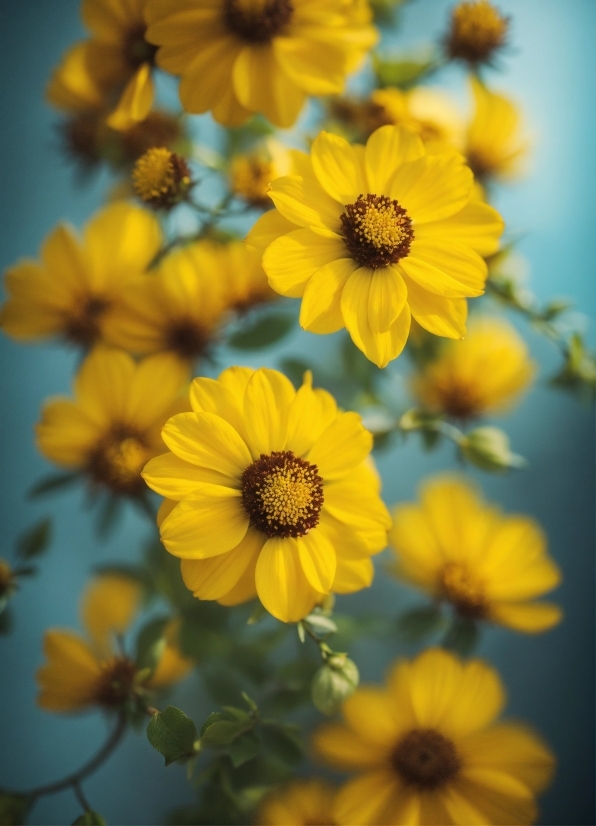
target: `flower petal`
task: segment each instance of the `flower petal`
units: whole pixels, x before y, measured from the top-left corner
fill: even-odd
[[[276,37],[273,41],[273,47],[277,61],[294,83],[310,95],[323,95],[340,93],[343,89],[347,69],[345,65],[345,51],[329,43],[322,44],[307,36],[298,36],[294,35],[286,37]]]
[[[434,156],[427,155],[400,167],[387,184],[388,194],[406,209],[416,228],[417,224],[446,218],[460,211],[468,202],[473,186],[473,176],[471,171],[462,161],[462,157],[454,153],[448,153]]]
[[[358,264],[350,258],[341,257],[323,266],[314,273],[306,285],[300,311],[300,324],[303,328],[312,332],[323,334],[335,332],[345,326],[341,310],[341,296],[345,285],[350,275],[358,268]],[[345,246],[341,253],[345,257]]]
[[[285,128],[292,126],[296,120],[305,101],[305,93],[285,71],[278,62],[270,44],[245,46],[240,52],[234,64],[233,79],[234,90],[241,104],[248,110],[261,113],[278,127]]]
[[[388,332],[402,312],[407,301],[407,288],[401,275],[396,268],[389,266],[374,271],[370,286],[368,309],[368,316],[369,326],[373,333],[384,333]]]
[[[415,282],[409,279],[406,281],[408,292],[408,303],[413,317],[424,329],[436,335],[454,339],[461,339],[466,335],[467,303],[464,298],[448,299],[430,292],[422,288]]]
[[[195,491],[200,484],[207,483],[223,486],[234,486],[238,483],[233,479],[215,470],[192,464],[169,452],[152,458],[145,466],[142,475],[149,487],[161,495],[169,499],[178,501]]]
[[[260,553],[256,568],[256,585],[259,598],[266,609],[275,617],[283,622],[297,622],[310,613],[320,595],[309,583],[301,566],[297,542],[292,538],[275,538],[268,539]]]
[[[499,244],[499,239],[503,231],[504,223],[499,213],[491,206],[479,201],[470,201],[462,210],[445,219],[417,225],[415,230],[416,240],[445,239],[466,245],[484,257],[488,256],[497,251]]]
[[[309,461],[317,465],[319,472],[326,481],[340,478],[344,476],[353,468],[365,460],[372,449],[373,440],[371,434],[363,427],[361,416],[353,411],[341,414],[324,430],[306,456]]]
[[[340,217],[343,212],[343,207],[330,197],[317,181],[292,175],[279,178],[270,183],[269,195],[282,216],[300,227],[316,227],[337,232],[341,229]]]
[[[402,791],[404,785],[397,774],[388,768],[380,768],[350,780],[345,785],[341,787],[334,801],[333,814],[338,823],[352,826],[359,824],[370,826],[389,823],[386,817],[387,808],[396,795]]]
[[[273,451],[279,451],[284,448],[287,436],[286,428],[288,412],[296,392],[290,381],[278,371],[262,368],[255,372],[247,384],[244,400],[244,415],[247,440],[252,457],[255,461],[262,454],[269,454]]]
[[[337,135],[322,131],[313,142],[311,150],[311,158],[314,171],[319,182],[328,194],[343,206],[353,203],[364,190],[365,186],[361,173],[360,165],[353,149],[345,139]]]
[[[424,241],[414,241],[409,255],[401,260],[399,265],[402,270],[421,287],[431,292],[448,298],[477,297],[483,293],[487,274],[487,266],[483,259],[471,249],[455,242],[443,239],[433,239]]]
[[[323,726],[313,733],[313,744],[315,751],[334,767],[339,769],[350,770],[366,769],[383,764],[386,755],[380,752],[377,744],[363,738],[345,725],[336,723]]]
[[[291,450],[298,456],[304,456],[321,434],[337,416],[337,407],[333,404],[329,405],[326,398],[322,395],[321,391],[313,390],[308,373],[304,384],[299,388],[288,412],[286,449]]]
[[[391,177],[402,164],[410,162],[424,155],[424,147],[419,137],[407,128],[390,125],[379,127],[368,139],[365,151],[365,165],[368,184],[367,192],[374,194],[384,194]]]
[[[273,289],[280,294],[291,297],[302,297],[308,281],[321,267],[346,256],[346,248],[339,236],[330,238],[319,235],[308,229],[297,229],[273,241],[263,255],[263,266]]]
[[[321,531],[314,528],[305,535],[296,539],[300,561],[303,570],[311,586],[322,595],[330,592],[335,575],[337,562],[335,548]]]
[[[533,603],[516,603],[499,602],[491,604],[488,619],[518,631],[526,633],[540,633],[550,629],[560,623],[563,617],[562,609],[557,604],[539,602]]]
[[[190,403],[195,414],[201,412],[215,414],[227,422],[240,434],[244,434],[243,401],[245,388],[240,392],[236,392],[219,380],[202,377],[192,380],[190,391]]]
[[[193,592],[193,596],[206,600],[218,600],[224,597],[234,589],[252,562],[255,561],[263,546],[267,537],[250,527],[242,541],[234,548],[227,553],[205,559],[182,559],[181,564],[181,572],[186,587]]]
[[[270,244],[281,236],[295,230],[295,223],[290,221],[286,218],[276,209],[272,209],[262,215],[255,223],[246,238],[245,243],[249,249],[262,255],[264,251]]]
[[[132,77],[126,86],[114,111],[107,120],[107,124],[113,129],[123,131],[130,128],[147,117],[153,103],[154,93],[154,88],[151,73],[151,64],[143,63]]]

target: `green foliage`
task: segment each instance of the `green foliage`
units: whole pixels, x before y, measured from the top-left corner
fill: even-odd
[[[437,633],[445,627],[445,620],[441,608],[438,604],[432,604],[422,608],[416,608],[406,612],[399,617],[397,623],[397,628],[399,636],[407,642],[420,642]]]
[[[478,623],[472,619],[455,615],[451,625],[442,643],[444,647],[463,657],[469,656],[476,647],[479,640],[479,630]]]
[[[186,761],[196,755],[195,742],[197,738],[197,731],[194,722],[182,711],[172,706],[168,706],[165,710],[154,715],[147,728],[147,736],[152,746],[164,756],[166,766],[176,761]]]
[[[593,401],[596,395],[596,356],[587,350],[583,337],[577,331],[571,337],[567,346],[564,351],[565,360],[562,368],[550,381],[551,386],[565,390],[574,394],[586,401]]]
[[[24,823],[29,809],[32,803],[31,798],[27,796],[8,793],[0,790],[0,826],[18,826]]]
[[[105,819],[98,813],[92,810],[88,810],[82,814],[73,822],[72,826],[107,826]]]
[[[509,440],[506,434],[498,428],[490,426],[475,428],[461,439],[459,444],[461,455],[472,464],[484,470],[497,472],[515,468],[524,467],[526,463],[524,458],[512,452],[509,445]]]
[[[147,669],[154,670],[162,656],[166,645],[165,632],[166,627],[171,618],[168,617],[163,617],[152,620],[143,627],[139,633],[136,644],[136,655],[135,660],[139,669]]]
[[[344,654],[336,654],[326,661],[315,674],[312,684],[312,699],[316,708],[324,714],[328,715],[332,714],[340,707],[341,703],[355,691],[359,682],[359,673],[356,664]]]
[[[20,536],[16,544],[16,552],[18,557],[28,560],[42,555],[48,548],[52,539],[52,521],[50,517],[45,517]]]
[[[377,56],[373,56],[373,67],[377,77],[380,87],[391,86],[407,89],[418,83],[437,69],[439,65],[439,60],[437,54],[431,53],[420,57],[405,57],[399,60],[385,60]]]
[[[270,313],[257,319],[249,326],[245,326],[230,336],[227,343],[233,348],[243,350],[253,350],[265,348],[283,339],[293,328],[295,321],[293,317],[285,313]]]

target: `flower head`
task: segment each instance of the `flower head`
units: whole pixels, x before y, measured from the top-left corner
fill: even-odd
[[[155,208],[162,208],[169,209],[184,199],[191,185],[190,171],[185,160],[176,153],[164,147],[151,147],[136,161],[132,174],[133,186],[139,198]]]
[[[356,346],[381,368],[400,354],[407,340],[412,315],[428,332],[451,338],[463,338],[467,313],[466,298],[482,294],[488,270],[482,257],[496,250],[503,225],[500,215],[487,204],[472,201],[473,175],[456,152],[428,155],[419,137],[404,127],[384,126],[372,134],[365,147],[352,146],[338,136],[322,132],[312,144],[310,169],[306,164],[302,174],[282,177],[272,183],[270,195],[278,211],[262,216],[249,235],[249,242],[255,249],[264,249],[263,265],[273,289],[286,296],[302,297],[300,324],[315,333],[332,333],[346,326]]]
[[[335,822],[332,817],[332,809],[336,789],[325,781],[317,778],[297,780],[280,789],[274,791],[265,798],[260,808],[257,822],[263,826],[315,826],[334,826]]]
[[[438,358],[426,366],[413,378],[413,389],[420,401],[429,409],[458,418],[467,419],[505,410],[512,405],[530,384],[535,372],[535,364],[531,361],[525,342],[507,322],[498,318],[478,317],[470,325],[467,337],[462,342],[448,342],[439,353]]]
[[[104,574],[92,580],[83,594],[81,605],[81,616],[86,638],[73,631],[50,630],[45,633],[44,649],[48,662],[38,670],[37,679],[40,689],[38,703],[44,710],[58,712],[75,712],[95,706],[108,710],[122,708],[137,701],[149,691],[165,687],[184,678],[192,667],[192,662],[182,656],[176,644],[177,626],[174,620],[167,629],[165,648],[153,672],[149,674],[142,670],[132,658],[116,648],[115,640],[126,633],[140,608],[142,593],[141,586],[133,580],[121,575]]]
[[[487,0],[472,0],[472,2],[461,2],[452,10],[451,25],[446,42],[447,55],[452,59],[461,59],[475,66],[481,63],[490,63],[496,52],[506,44],[509,25],[509,19],[501,15],[499,11]]]
[[[397,555],[396,573],[401,578],[425,591],[435,599],[448,601],[460,616],[494,622],[526,633],[535,633],[547,630],[560,622],[562,615],[560,608],[554,604],[533,601],[558,585],[561,577],[559,569],[547,553],[546,539],[538,525],[530,518],[516,515],[505,516],[496,508],[485,503],[471,486],[459,479],[439,478],[425,483],[421,495],[421,503],[399,505],[394,509],[390,543]]]
[[[0,311],[0,325],[7,334],[19,340],[35,340],[58,336],[79,346],[90,347],[102,338],[105,323],[116,306],[127,283],[145,270],[161,246],[161,232],[157,221],[149,212],[125,203],[116,203],[101,210],[88,222],[81,240],[69,227],[60,226],[49,235],[41,249],[41,262],[25,260],[7,270],[5,283],[8,299]]]
[[[158,66],[181,77],[180,96],[184,109],[193,113],[211,111],[217,121],[228,126],[239,125],[255,112],[260,112],[277,126],[290,127],[296,119],[307,95],[333,94],[342,91],[347,74],[357,68],[378,37],[370,22],[370,10],[366,3],[357,4],[331,0],[322,8],[309,0],[216,0],[207,4],[197,0],[187,3],[184,11],[180,11],[178,0],[148,0],[147,15],[150,23],[147,38],[160,47],[157,56]]]
[[[144,492],[145,486],[140,474],[147,460],[165,450],[159,431],[167,418],[180,408],[180,394],[188,378],[188,367],[173,356],[165,354],[150,357],[137,364],[127,354],[99,345],[86,360],[75,381],[75,399],[52,399],[44,406],[40,422],[36,426],[37,445],[43,455],[60,466],[80,472],[86,476],[92,486],[106,489],[116,495],[138,496]]]
[[[294,149],[290,149],[274,139],[269,139],[261,146],[248,153],[235,155],[231,160],[230,169],[230,185],[234,194],[242,198],[251,205],[265,210],[272,206],[271,201],[268,195],[269,185],[274,179],[287,174],[298,173],[301,159],[305,157],[304,153]]]
[[[170,553],[182,559],[182,576],[196,597],[234,604],[258,595],[265,608],[281,621],[294,622],[307,615],[324,594],[354,592],[370,585],[373,573],[370,556],[384,548],[389,517],[380,498],[378,477],[366,462],[373,442],[356,413],[341,413],[329,393],[312,389],[309,375],[299,391],[279,371],[233,367],[223,372],[218,380],[196,378],[190,387],[193,412],[172,417],[161,432],[171,452],[150,460],[143,473],[148,485],[166,498],[160,513],[162,543]]]
[[[535,797],[550,783],[555,759],[546,745],[529,729],[519,724],[495,722],[505,703],[504,689],[497,673],[481,660],[462,661],[441,649],[429,649],[414,660],[398,662],[390,672],[386,687],[360,687],[343,705],[344,723],[327,725],[315,734],[315,748],[327,761],[338,768],[363,772],[339,790],[332,812],[339,825],[405,823],[415,826],[435,826],[439,824],[532,824],[537,816]]]

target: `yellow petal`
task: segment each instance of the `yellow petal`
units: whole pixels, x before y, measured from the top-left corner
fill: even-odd
[[[335,576],[337,560],[335,550],[323,532],[315,528],[310,530],[307,534],[296,539],[300,561],[303,571],[311,586],[321,594],[329,593]]]
[[[151,64],[143,63],[127,84],[114,111],[107,120],[108,125],[113,129],[121,131],[129,129],[139,122],[145,119],[149,113],[153,102],[154,90],[151,74]]]
[[[408,303],[413,317],[424,329],[436,335],[454,339],[461,339],[466,335],[467,303],[464,298],[448,299],[430,292],[422,288],[409,278],[406,283],[408,291]]]
[[[84,362],[74,382],[75,394],[80,405],[87,417],[99,426],[103,426],[124,421],[128,399],[129,390],[135,374],[135,363],[129,355],[119,350],[98,345]]]
[[[399,268],[420,287],[432,293],[448,298],[477,297],[483,293],[488,269],[483,259],[471,249],[449,241],[433,239],[428,241],[413,241],[411,253],[400,261]]]
[[[293,451],[297,456],[304,456],[325,429],[337,417],[337,410],[335,405],[326,405],[324,397],[318,392],[312,389],[311,384],[306,382],[299,388],[288,412],[286,449]]]
[[[212,413],[181,413],[169,419],[162,430],[163,440],[173,453],[190,463],[216,471],[229,477],[231,486],[239,487],[240,478],[243,472],[253,461],[246,445],[235,429],[222,418]]]
[[[384,333],[388,332],[402,312],[407,301],[407,288],[401,275],[396,268],[389,266],[381,269],[375,270],[371,280],[368,307],[368,316],[369,326],[373,333]]]
[[[372,449],[372,435],[364,428],[360,415],[353,412],[341,413],[321,434],[307,455],[308,461],[317,465],[319,472],[326,481],[340,478],[344,476],[353,468],[363,462]]]
[[[207,483],[219,485],[235,484],[235,480],[215,470],[192,464],[171,453],[165,453],[151,459],[145,466],[142,475],[149,487],[161,495],[169,499],[178,501],[190,494],[202,483]]]
[[[380,752],[376,743],[362,738],[345,725],[336,723],[323,726],[314,732],[312,740],[315,751],[334,767],[339,769],[350,770],[366,769],[383,763],[385,756],[385,752]]]
[[[288,220],[300,227],[308,228],[313,227],[330,230],[336,233],[341,229],[340,217],[344,208],[336,201],[329,196],[317,181],[297,176],[284,176],[273,181],[270,185],[269,195],[280,213]]]
[[[163,521],[160,528],[162,541],[168,551],[175,556],[188,559],[203,559],[229,552],[241,542],[247,532],[249,521],[241,502],[241,494],[239,490],[203,483],[191,494],[179,503]]]
[[[206,600],[218,600],[225,596],[235,588],[243,575],[252,563],[256,563],[256,559],[262,548],[266,538],[259,532],[249,527],[248,531],[240,544],[227,553],[206,559],[182,559],[181,564],[181,572],[185,585],[192,591],[194,596]]]
[[[248,110],[261,113],[278,127],[287,128],[294,124],[305,101],[305,93],[285,72],[278,63],[271,45],[246,45],[241,51],[234,64],[233,73],[234,90],[241,104]]]
[[[83,467],[90,451],[96,443],[101,434],[98,427],[74,401],[57,399],[48,403],[43,407],[41,420],[35,427],[37,447],[42,455],[61,466],[75,469]]]
[[[265,544],[258,559],[256,570],[256,586],[258,595],[264,607],[275,617],[283,622],[296,622],[305,617],[312,609],[320,596],[309,583],[301,566],[297,542],[291,538],[269,538]]]
[[[388,125],[378,128],[368,139],[365,152],[365,165],[368,184],[368,192],[374,194],[382,194],[386,192],[389,180],[399,167],[424,155],[424,147],[420,138],[411,131],[402,127]]]
[[[387,530],[391,523],[387,510],[378,493],[368,485],[348,475],[344,478],[325,485],[325,499],[324,508],[336,519],[358,532],[360,538],[365,542],[371,554],[385,549],[387,542]]]
[[[418,224],[446,218],[460,211],[467,204],[473,185],[473,176],[469,168],[462,163],[461,155],[449,154],[426,156],[405,164],[397,170],[387,185],[389,196],[399,202],[407,211],[414,224],[414,232]]]
[[[200,377],[193,380],[190,390],[190,402],[193,410],[197,413],[203,412],[216,414],[225,420],[240,434],[244,434],[243,406],[244,386],[239,393],[220,380]]]
[[[485,258],[498,250],[499,240],[504,228],[504,223],[499,213],[490,205],[477,201],[470,201],[462,210],[443,220],[421,224],[416,227],[415,234],[417,240],[444,239],[468,246]]]
[[[306,285],[300,311],[300,324],[304,329],[317,333],[332,333],[345,326],[341,310],[341,299],[343,288],[351,274],[359,267],[351,258],[341,257],[326,264],[315,272]],[[341,254],[345,257],[345,246]]]
[[[278,371],[262,368],[254,373],[247,385],[244,400],[244,413],[247,441],[253,460],[258,459],[260,455],[282,450],[285,445],[287,435],[286,428],[289,408],[295,396],[295,389],[289,380]]]
[[[490,789],[461,777],[456,782],[453,786],[449,786],[441,792],[443,800],[455,823],[460,824],[467,824],[471,823],[490,826],[495,823],[502,824],[511,824],[527,826],[536,822],[537,814],[537,807],[533,797],[522,798],[505,795],[501,792]]]
[[[498,602],[491,604],[489,611],[489,619],[518,631],[526,633],[540,633],[550,629],[560,623],[563,618],[562,609],[557,605],[550,603],[516,603]]]
[[[276,37],[272,44],[277,61],[294,83],[310,95],[323,95],[340,93],[343,89],[347,69],[345,65],[344,50],[329,43],[323,44],[308,36],[298,36],[294,34],[287,37]]]
[[[96,576],[83,592],[81,603],[81,621],[98,654],[106,659],[114,652],[114,635],[124,635],[132,623],[141,603],[142,589],[140,583],[126,576],[106,575]]]
[[[316,234],[309,229],[298,229],[274,240],[266,250],[263,257],[263,266],[273,289],[280,294],[291,297],[302,297],[308,281],[320,268],[338,259],[346,256],[346,248],[339,236],[329,238]]]
[[[248,234],[246,240],[247,247],[257,253],[262,254],[267,247],[274,241],[281,236],[295,230],[295,223],[290,221],[286,218],[277,210],[273,209],[265,213],[257,220]]]
[[[397,507],[393,514],[393,524],[389,534],[389,542],[397,554],[399,575],[411,582],[426,589],[430,592],[434,592],[438,576],[445,562],[445,558],[436,536],[430,528],[429,521],[421,507],[415,505],[405,504]]]
[[[189,369],[187,364],[171,354],[162,353],[143,359],[137,366],[128,389],[124,415],[129,422],[140,428],[146,428],[162,425],[178,399],[189,378]]]
[[[342,704],[342,713],[347,723],[354,732],[367,743],[374,743],[379,751],[388,758],[402,729],[399,718],[400,709],[396,709],[392,696],[383,688],[368,686],[362,686]]]
[[[334,134],[322,131],[313,142],[311,150],[311,158],[315,174],[320,184],[333,199],[343,206],[353,203],[365,189],[365,184],[361,174],[360,165],[353,149],[344,138]]]
[[[389,805],[394,798],[403,788],[403,784],[396,773],[387,768],[380,768],[349,781],[340,789],[335,800],[333,808],[334,817],[338,823],[347,826],[375,826],[388,823],[386,815]]]
[[[40,690],[37,703],[46,710],[60,712],[77,711],[93,703],[96,687],[101,675],[101,665],[87,643],[78,635],[70,631],[48,630],[44,637],[44,652],[48,662],[37,671],[36,677]]]
[[[200,48],[194,48],[192,60],[183,73],[179,89],[180,99],[185,110],[191,113],[202,113],[214,108],[222,95],[233,94],[232,74],[234,63],[241,47],[237,40],[231,36],[218,36],[207,42],[201,44]],[[162,57],[159,62],[164,66]]]

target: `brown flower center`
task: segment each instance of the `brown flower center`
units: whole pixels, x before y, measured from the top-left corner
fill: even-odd
[[[276,36],[282,34],[291,21],[294,9],[291,0],[224,0],[224,22],[228,29],[243,40],[250,43],[268,43]]]
[[[441,588],[443,596],[452,604],[459,615],[471,619],[482,619],[486,613],[486,602],[481,583],[471,575],[468,566],[457,562],[450,562],[444,566],[441,577]]]
[[[101,334],[100,323],[102,317],[110,306],[109,300],[104,297],[89,295],[83,297],[71,311],[65,321],[64,336],[70,341],[78,345],[89,347],[99,339]]]
[[[452,741],[433,729],[414,729],[406,734],[398,743],[391,756],[391,765],[407,783],[416,787],[420,790],[433,790],[443,785],[455,776],[461,768],[461,761]]]
[[[96,700],[99,704],[109,707],[119,706],[132,697],[135,677],[137,671],[135,663],[125,656],[114,657],[114,658],[103,664],[101,677],[96,693]]]
[[[145,38],[146,27],[143,23],[139,23],[138,25],[130,29],[125,38],[123,52],[126,61],[134,71],[144,63],[148,62],[153,66],[155,63],[155,58],[158,47],[148,42]]]
[[[454,379],[450,379],[450,381],[442,386],[437,386],[435,390],[440,407],[444,412],[453,417],[464,420],[473,418],[482,412],[485,406],[477,388],[467,383]]]
[[[395,200],[388,197],[369,194],[365,196],[361,194],[353,204],[346,205],[345,212],[341,215],[342,231],[344,242],[352,256],[360,265],[375,269],[396,263],[409,254],[411,243],[414,237],[411,219],[404,208]]]
[[[140,474],[142,469],[150,457],[150,452],[147,446],[144,435],[125,425],[115,425],[109,433],[96,444],[89,456],[87,464],[87,471],[95,483],[104,485],[116,494],[133,496],[141,494],[145,488],[145,484]]]
[[[200,356],[205,354],[209,341],[209,336],[206,330],[202,327],[193,318],[182,318],[171,321],[165,333],[165,339],[167,348],[173,351],[181,358],[187,360],[193,360]]]
[[[297,537],[305,535],[318,524],[320,512],[324,501],[323,480],[319,475],[317,466],[296,456],[292,451],[275,451],[268,455],[263,454],[245,470],[242,476],[242,498],[243,504],[253,526],[270,537]]]
[[[497,9],[486,0],[477,0],[477,2],[462,2],[452,11],[451,28],[446,45],[448,55],[452,58],[465,60],[473,64],[489,61],[495,51],[505,45],[509,23],[509,18],[502,16]]]

